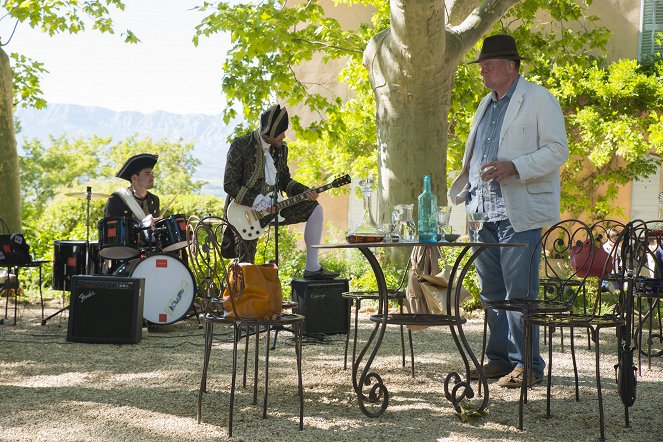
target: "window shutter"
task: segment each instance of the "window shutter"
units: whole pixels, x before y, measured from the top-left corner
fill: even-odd
[[[663,0],[643,0],[642,5],[642,18],[639,60],[647,60],[653,58],[660,58],[663,53],[663,43],[657,40],[663,40]]]

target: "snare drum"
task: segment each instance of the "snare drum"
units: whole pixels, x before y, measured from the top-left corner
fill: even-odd
[[[135,259],[122,264],[115,273],[116,276],[126,276],[145,279],[143,316],[145,320],[155,324],[169,324],[177,321],[186,315],[193,303],[196,291],[194,279],[191,272],[177,257],[170,255],[156,254],[143,259]]]
[[[117,218],[104,218],[98,222],[99,236],[99,255],[107,259],[128,259],[137,256],[139,252],[138,243],[138,235],[140,231],[139,223],[131,218],[121,217]]]
[[[162,251],[169,252],[186,247],[188,243],[187,238],[187,219],[185,215],[177,214],[160,220],[155,224],[156,230],[158,236]]]
[[[86,241],[70,240],[57,240],[53,242],[54,250],[53,263],[52,289],[70,291],[70,280],[72,276],[84,274],[98,274],[100,269],[98,255],[99,247],[97,242],[90,242],[89,246],[88,265],[89,273],[86,272]]]

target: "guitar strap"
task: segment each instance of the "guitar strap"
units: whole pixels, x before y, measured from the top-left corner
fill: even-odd
[[[131,210],[134,217],[139,223],[144,219],[146,215],[143,210],[140,206],[136,201],[131,191],[127,188],[123,188],[116,191],[116,194],[118,194],[129,208]]]

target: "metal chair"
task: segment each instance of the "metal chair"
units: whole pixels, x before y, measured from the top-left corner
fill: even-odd
[[[488,302],[484,302],[484,310],[490,309],[516,312],[521,314],[523,318],[536,313],[550,313],[571,311],[579,294],[584,292],[587,275],[581,275],[570,267],[558,265],[560,259],[567,260],[573,246],[581,245],[586,241],[593,243],[592,231],[586,223],[576,219],[569,219],[560,221],[543,232],[537,245],[532,252],[528,272],[539,272],[539,294],[522,293],[522,298]],[[487,324],[487,314],[485,314],[481,357],[480,364],[484,364],[488,329]],[[574,356],[574,369],[576,381],[576,395],[579,395],[575,354],[571,348]],[[538,267],[534,266],[540,255],[540,263]],[[479,383],[479,395],[481,392],[481,383]],[[527,401],[526,391],[524,401]]]
[[[663,356],[663,324],[661,318],[661,301],[663,297],[663,264],[659,259],[658,249],[662,247],[663,233],[663,221],[658,220],[638,223],[640,230],[638,237],[640,245],[639,252],[638,267],[634,273],[635,277],[634,299],[636,306],[634,313],[637,317],[637,325],[634,332],[635,345],[638,350],[638,368],[641,372],[641,356],[647,356],[648,368],[651,369],[651,358]],[[647,328],[646,340],[642,341],[645,327]]]
[[[356,362],[356,351],[358,335],[358,316],[362,301],[368,300],[377,301],[379,297],[378,291],[349,291],[342,294],[343,298],[349,300],[348,307],[349,311],[354,307],[354,324],[352,354],[352,363]],[[406,294],[404,288],[410,266],[410,261],[409,259],[398,285],[395,289],[388,289],[388,299],[397,303],[399,309],[399,313],[403,314],[403,305]],[[351,325],[351,315],[348,313],[348,320],[345,344],[344,361],[344,369],[347,369],[349,340]],[[414,354],[412,336],[411,330],[408,329],[408,336],[411,360],[411,369],[412,377],[415,377]],[[400,332],[402,356],[402,366],[405,367],[406,356],[405,351],[404,325],[400,325]]]
[[[610,274],[609,268],[616,262],[620,263],[616,273],[609,278],[617,282],[618,299],[612,299],[599,290],[591,308],[586,312],[567,311],[563,312],[536,312],[525,316],[525,334],[529,338],[533,326],[541,326],[548,330],[550,343],[555,330],[566,328],[585,328],[590,331],[591,338],[594,343],[599,414],[600,439],[605,440],[604,410],[600,372],[600,332],[604,329],[615,329],[618,337],[618,349],[617,353],[618,363],[615,367],[620,395],[625,406],[626,427],[629,427],[628,409],[635,399],[635,370],[632,359],[631,337],[632,295],[629,291],[633,287],[632,278],[639,247],[633,223],[626,225],[616,241],[615,245],[606,259],[596,258],[596,248],[592,246],[586,256],[587,268],[597,264],[601,267],[599,281]],[[547,417],[551,416],[551,394],[553,359],[552,346],[549,345],[547,395]],[[519,428],[523,429],[523,404],[526,400],[528,376],[524,376],[519,407]],[[526,370],[529,370],[531,346],[531,340],[526,340],[527,345]],[[573,332],[571,332],[571,351],[575,367],[575,355]],[[576,371],[576,402],[579,400]],[[588,247],[586,242],[581,247]]]
[[[221,240],[223,231],[227,228],[232,228],[224,219],[216,217],[208,217],[198,220],[190,220],[190,234],[189,249],[191,265],[203,298],[202,305],[205,340],[203,366],[197,403],[197,417],[199,424],[202,420],[202,399],[207,390],[207,377],[213,342],[215,324],[233,328],[232,369],[230,391],[230,400],[228,424],[228,434],[231,438],[233,431],[233,418],[237,365],[237,348],[243,332],[247,338],[247,347],[244,351],[248,352],[248,337],[252,329],[255,333],[254,385],[253,404],[257,404],[259,360],[259,336],[265,332],[266,337],[264,371],[263,419],[267,417],[269,377],[269,364],[271,331],[275,328],[291,331],[294,336],[294,346],[297,368],[299,407],[299,429],[303,431],[303,390],[301,364],[303,316],[294,314],[282,314],[276,318],[262,320],[241,317],[237,312],[233,300],[232,305],[234,317],[228,316],[224,310],[221,295],[227,288],[234,297],[242,294],[243,286],[237,283],[230,284],[228,268],[229,264],[221,255]],[[246,355],[245,357],[245,378],[246,380]]]

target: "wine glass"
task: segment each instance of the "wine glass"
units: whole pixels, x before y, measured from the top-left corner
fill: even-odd
[[[438,232],[438,237],[440,241],[445,240],[445,236],[447,231],[450,227],[449,223],[451,211],[451,206],[439,206],[437,214]],[[451,234],[451,231],[447,232]]]
[[[473,239],[478,242],[478,234],[480,230],[481,230],[486,219],[486,215],[482,212],[474,212],[469,214],[468,212],[467,217],[469,229],[473,232]]]

